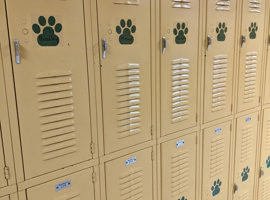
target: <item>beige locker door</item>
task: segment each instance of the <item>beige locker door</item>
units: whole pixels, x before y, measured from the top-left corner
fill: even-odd
[[[242,17],[242,25],[241,29],[243,37],[246,38],[246,43],[243,43],[242,47],[240,50],[240,59],[239,72],[238,99],[238,112],[242,111],[259,106],[260,94],[260,82],[261,76],[262,58],[262,54],[264,37],[264,32],[265,0],[261,0],[251,1],[243,0]]]
[[[191,134],[166,142],[161,145],[161,154],[162,184],[162,200],[176,200],[181,199],[195,200],[196,186],[196,132]]]
[[[228,199],[228,192],[230,160],[230,153],[231,131],[231,122],[227,122],[205,129],[203,132],[203,185],[202,198],[203,200],[216,199],[224,199],[224,200]]]
[[[218,0],[216,1],[208,0],[207,11],[207,23],[206,34],[209,45],[207,45],[205,64],[204,109],[204,122],[208,122],[220,118],[230,115],[232,112],[232,91],[234,60],[235,34],[236,12],[236,0]]]
[[[199,7],[200,3],[199,0],[191,1],[187,1],[161,0],[161,35],[167,42],[167,47],[165,50],[164,55],[160,50],[161,58],[161,134],[164,135],[188,128],[196,125],[197,99],[197,72],[198,68],[199,22]]]
[[[151,41],[150,22],[150,0],[102,0],[98,1],[99,17],[99,25],[101,57],[101,67],[102,89],[103,104],[105,153],[112,152],[147,141],[151,139],[151,64],[150,60],[151,52],[150,45]],[[107,52],[103,46],[106,42]]]
[[[7,196],[5,197],[0,197],[0,200],[7,200],[11,199]]]
[[[18,109],[21,138],[25,173],[27,179],[77,163],[91,159],[92,155],[90,151],[91,136],[89,106],[89,96],[85,36],[83,1],[28,0],[23,1],[19,0],[7,1],[7,8],[13,57],[13,63]],[[20,47],[14,48],[14,39],[19,41]],[[20,54],[20,65],[16,63]]]
[[[153,191],[152,170],[152,162],[151,157],[152,148],[147,148],[149,149],[142,150],[111,161],[105,163],[106,187],[106,200],[138,200],[136,199],[154,200],[152,195]]]
[[[261,155],[260,168],[261,172],[259,182],[259,200],[269,200],[270,198],[270,192],[269,188],[270,184],[270,110],[269,108],[265,110],[264,109],[263,121],[262,140],[261,147]]]
[[[264,104],[269,104],[270,102],[270,45],[268,45],[267,48],[267,58],[266,69],[265,74],[266,72],[266,78],[264,84],[265,84],[264,93]],[[270,37],[270,28],[269,26],[268,34]],[[268,42],[270,42],[269,40]]]
[[[237,192],[235,193],[234,198],[236,200],[253,200],[254,180],[255,170],[255,166],[257,143],[257,138],[258,112],[252,114],[241,117],[237,119],[236,138],[235,162],[234,182],[239,188]]]
[[[85,200],[94,200],[94,186],[92,181],[92,177],[93,169],[91,168],[86,170],[85,170],[66,176],[46,183],[27,189],[27,194],[28,200],[69,200],[73,199],[80,200],[78,199]]]

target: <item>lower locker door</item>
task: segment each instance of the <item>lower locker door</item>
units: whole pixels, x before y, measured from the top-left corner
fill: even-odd
[[[259,190],[259,194],[258,199],[261,200],[269,200],[270,198],[270,151],[270,109],[266,109],[265,111],[264,109],[263,122],[262,138],[261,151],[260,171]]]
[[[231,122],[227,122],[225,123],[219,124],[210,128],[205,129],[203,132],[203,190],[202,194],[203,196],[202,200],[210,200],[214,199],[221,200],[228,200],[228,192],[230,160],[230,153],[231,131]]]
[[[152,170],[152,161],[151,157],[152,148],[147,148],[149,149],[142,150],[132,154],[110,161],[105,164],[106,184],[106,200],[135,200],[139,199],[150,200],[154,200],[152,195],[153,191]]]
[[[161,145],[161,149],[162,181],[162,200],[187,200],[195,200],[196,186],[196,151],[196,132],[188,135],[166,142]]]
[[[239,190],[235,192],[234,199],[237,200],[253,200],[254,190],[254,185],[255,165],[256,157],[257,139],[258,131],[257,133],[258,119],[258,112],[241,117],[237,119],[236,138],[235,162],[234,183]]]
[[[94,186],[92,180],[92,176],[93,168],[85,170],[55,180],[27,189],[27,194],[28,200],[94,200]]]

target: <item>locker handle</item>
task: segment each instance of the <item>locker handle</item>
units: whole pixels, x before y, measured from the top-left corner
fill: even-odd
[[[245,35],[242,35],[241,38],[241,46],[242,48],[245,42],[246,44],[247,39]]]
[[[260,173],[259,177],[262,178],[260,177],[264,176],[264,171],[262,167],[260,169]]]
[[[106,54],[108,47],[108,45],[105,38],[102,38],[102,53],[103,55],[102,56],[104,60],[106,58]]]
[[[167,46],[168,46],[168,42],[166,38],[164,37],[162,37],[162,53],[164,56]]]
[[[20,45],[18,40],[14,40],[15,55],[16,64],[20,64],[21,63],[20,54]]]
[[[239,190],[239,186],[235,183],[234,184],[234,193],[235,193]]]
[[[213,40],[210,36],[209,34],[207,37],[207,50],[209,50],[210,46],[211,44],[212,46],[212,42]]]

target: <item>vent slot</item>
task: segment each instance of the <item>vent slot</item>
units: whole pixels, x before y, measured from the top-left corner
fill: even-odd
[[[246,58],[245,77],[244,97],[244,103],[248,103],[254,101],[256,96],[256,80],[257,56],[257,52],[248,52]]]
[[[173,154],[171,158],[171,187],[172,189],[171,194],[173,199],[178,197],[182,194],[187,190],[189,189],[189,183],[190,179],[189,170],[189,153],[187,150],[183,150],[183,151]]]
[[[250,200],[250,197],[249,192],[246,192],[244,193],[239,196],[239,200]]]
[[[139,5],[140,4],[140,0],[120,0],[113,3],[115,4],[130,5]]]
[[[129,137],[130,136],[141,133],[141,94],[140,96],[141,91],[140,78],[141,80],[140,73],[140,68],[139,64],[131,64],[119,66],[117,70],[117,74],[118,82],[117,80],[118,113],[118,137],[121,138]]]
[[[172,0],[172,7],[174,8],[178,8],[191,9],[191,0]]]
[[[261,11],[261,4],[260,0],[249,0],[249,12],[260,13]]]
[[[120,194],[121,200],[131,200],[129,199],[143,200],[143,177],[144,179],[143,169],[141,168],[130,169],[127,173],[124,173],[120,178]]]
[[[263,199],[261,200],[269,200],[270,198],[270,189],[269,191],[270,183],[270,177],[266,178],[265,178],[263,182],[263,184],[262,191],[263,189],[262,195]]]
[[[181,121],[186,120],[189,118],[189,76],[190,70],[189,59],[185,58],[181,58],[179,59],[173,60],[172,67],[172,89],[171,93],[172,97],[172,106],[171,110],[172,114],[172,123],[176,123]]]
[[[231,2],[230,0],[217,0],[216,3],[216,10],[221,11],[229,11],[230,10]]]
[[[253,142],[254,138],[253,137],[253,133],[254,129],[253,129],[252,125],[250,125],[243,129],[242,130],[241,147],[241,161],[242,163],[246,161],[250,158],[251,158],[253,150]]]
[[[224,163],[225,157],[224,158],[225,145],[224,147],[225,142],[225,138],[222,136],[223,137],[219,137],[212,139],[211,144],[210,162],[210,177],[212,178],[223,172]]]
[[[226,87],[228,67],[228,56],[226,55],[218,55],[214,57],[213,75],[212,92],[212,112],[214,112],[219,111],[224,109],[226,105],[226,92],[227,88]]]
[[[267,132],[266,135],[266,139],[265,144],[266,142],[266,148],[267,152],[270,152],[270,120],[267,120],[267,124],[266,131]]]
[[[77,151],[76,142],[74,111],[73,89],[72,80],[72,73],[69,71],[64,71],[62,72],[51,72],[39,74],[36,77],[36,82],[38,98],[38,105],[40,121],[40,129],[42,134],[41,137],[43,149],[42,153],[43,155],[43,160],[48,160],[56,158],[73,153]]]

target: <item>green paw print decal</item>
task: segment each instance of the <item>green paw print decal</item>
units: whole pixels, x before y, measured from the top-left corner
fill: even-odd
[[[33,24],[32,28],[35,33],[38,34],[39,34],[37,38],[38,44],[41,46],[56,46],[59,44],[60,40],[58,36],[54,33],[60,33],[62,30],[62,25],[59,23],[56,24],[56,22],[55,17],[51,16],[48,19],[48,25],[46,19],[44,16],[40,16],[38,20],[39,24]]]
[[[255,21],[254,23],[252,22],[250,27],[249,28],[249,33],[250,31],[249,38],[252,39],[256,39],[256,32],[258,31],[258,27]]]
[[[267,168],[270,168],[270,157],[269,155],[267,161],[266,159]]]
[[[225,23],[219,23],[218,27],[216,29],[216,33],[218,34],[217,36],[217,40],[220,41],[225,41],[226,39],[227,28]]]
[[[129,45],[133,44],[134,40],[134,38],[132,34],[136,32],[136,26],[134,25],[132,25],[132,20],[130,19],[127,20],[127,23],[124,19],[120,20],[120,26],[118,26],[116,27],[116,31],[119,35],[120,33],[119,40],[120,44],[125,45]]]
[[[242,173],[241,174],[242,178],[242,182],[244,182],[248,180],[250,170],[248,166],[245,168],[244,168]]]
[[[176,44],[185,44],[186,42],[186,36],[185,36],[188,32],[188,28],[187,28],[185,23],[179,24],[181,23],[177,23],[176,29],[175,27],[173,31],[173,32],[176,37],[175,36],[175,40]]]
[[[182,198],[178,199],[179,200],[187,200],[187,197],[186,199],[184,195]]]
[[[222,184],[222,183],[219,179],[216,181],[214,181],[212,188],[211,186],[212,195],[213,197],[219,194],[220,192],[220,188]]]

